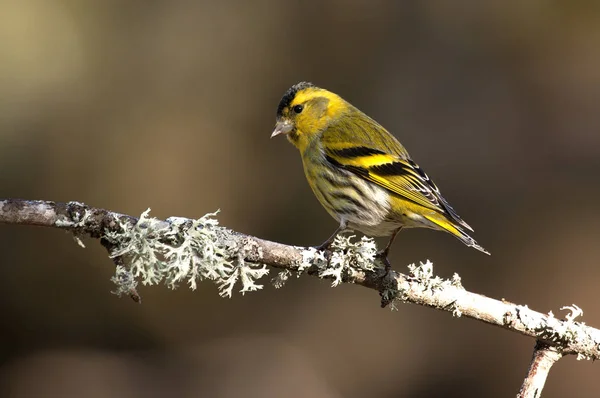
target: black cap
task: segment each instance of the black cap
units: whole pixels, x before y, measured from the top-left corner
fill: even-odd
[[[312,87],[317,87],[309,82],[301,82],[294,85],[287,90],[283,96],[278,106],[277,111],[277,117],[281,116],[284,109],[289,106],[299,91]]]

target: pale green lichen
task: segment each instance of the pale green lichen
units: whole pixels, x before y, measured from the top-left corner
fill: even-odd
[[[75,234],[74,233],[72,237],[76,244],[82,248],[86,248],[86,247],[83,241],[80,236],[79,236]]]
[[[78,227],[82,227],[86,225],[93,213],[85,207],[83,214],[79,213],[80,212],[75,212],[71,215],[71,219],[59,219],[55,221],[55,225],[62,228],[65,227],[75,228]],[[82,207],[86,206],[79,202],[72,201],[67,203],[67,206],[77,206]]]
[[[268,274],[269,270],[264,266],[259,269],[240,263],[235,266],[229,276],[218,283],[220,291],[220,295],[223,297],[231,297],[233,293],[233,289],[239,279],[242,285],[242,289],[239,292],[243,294],[252,291],[261,290],[264,286],[255,283],[255,280],[259,279]]]
[[[456,273],[454,273],[450,282],[451,282],[451,285],[457,288],[465,290],[464,289],[464,287],[462,285],[462,280],[460,276]]]
[[[585,339],[587,339],[586,333],[582,330],[585,325],[585,322],[578,322],[575,320],[583,315],[583,310],[575,304],[568,306],[560,307],[561,312],[565,310],[570,312],[565,317],[565,321],[561,322],[554,326],[554,332],[552,333],[551,340],[558,341],[568,341],[579,344]],[[576,355],[578,360],[587,359],[592,359],[580,352]]]
[[[302,254],[302,262],[298,265],[297,274],[299,276],[308,269],[314,265],[318,267],[328,263],[324,251],[320,251],[313,247],[308,248],[303,250],[301,254]]]
[[[111,293],[118,295],[119,297],[124,294],[128,295],[137,288],[138,283],[135,279],[132,274],[128,269],[120,265],[116,267],[115,275],[110,279],[117,287],[117,289]]]
[[[331,255],[328,259],[326,253],[313,248],[309,248],[302,251],[302,261],[298,268],[298,273],[300,274],[310,267],[316,266],[319,277],[324,278],[332,279],[332,286],[335,287],[342,283],[344,276],[351,274],[353,270],[373,271],[378,265],[375,260],[377,251],[375,241],[371,238],[363,237],[355,242],[354,235],[347,236],[340,234],[335,237],[330,247]]]
[[[423,291],[433,291],[437,289],[441,289],[450,285],[452,285],[452,281],[444,279],[438,276],[434,276],[433,271],[433,263],[427,259],[425,263],[421,262],[418,266],[414,264],[407,265],[411,276],[419,280],[421,286]]]
[[[418,281],[422,291],[430,291],[432,292],[452,287],[462,289],[464,289],[462,285],[460,276],[456,273],[454,273],[451,279],[445,279],[438,276],[434,276],[433,269],[433,263],[427,259],[425,263],[421,262],[418,266],[414,264],[407,265],[411,276]]]
[[[293,273],[289,270],[285,269],[285,270],[280,271],[271,281],[275,288],[278,289],[282,288]]]
[[[550,311],[547,317],[543,317],[534,311],[530,310],[526,305],[520,305],[516,307],[518,318],[527,330],[534,331],[539,338],[548,341],[564,346],[571,345],[583,347],[578,351],[577,360],[587,359],[589,360],[598,359],[583,353],[596,349],[600,341],[600,335],[593,336],[589,334],[589,330],[585,328],[585,323],[575,320],[583,315],[583,311],[576,304],[569,306],[561,307],[560,310],[565,310],[569,311],[564,320],[559,319]]]
[[[92,212],[86,208],[83,213],[75,212],[71,215],[71,219],[59,219],[55,221],[55,225],[60,228],[70,228],[74,240],[80,247],[85,248],[85,244],[81,238],[84,235],[79,235],[78,233],[74,232],[76,228],[80,227],[84,227],[88,223],[89,219],[92,215]],[[81,207],[85,206],[81,203],[72,201],[67,204],[69,206],[77,206]]]
[[[408,265],[409,274],[407,279],[410,283],[399,286],[395,280],[391,280],[380,293],[382,298],[382,302],[391,304],[390,309],[395,310],[395,301],[404,301],[408,298],[406,296],[409,290],[414,293],[418,292],[429,295],[445,289],[457,289],[464,290],[462,285],[460,276],[455,273],[451,279],[445,279],[434,275],[432,262],[428,260],[424,262],[420,262],[419,265],[413,264]],[[451,310],[453,316],[458,317],[462,316],[462,312],[460,307],[456,301],[446,304],[447,309]]]
[[[150,217],[149,209],[140,216],[137,224],[120,223],[119,231],[106,231],[104,237],[114,248],[109,255],[113,258],[121,257],[126,267],[117,267],[117,273],[112,279],[118,286],[117,293],[129,292],[133,284],[139,281],[145,285],[154,285],[162,282],[173,289],[186,282],[193,291],[197,288],[197,282],[204,280],[212,280],[218,285],[220,296],[231,297],[237,282],[241,283],[241,293],[258,290],[263,287],[255,282],[268,273],[266,267],[245,262],[243,253],[246,247],[225,247],[220,236],[224,231],[214,217],[218,212],[208,214],[196,220],[174,217],[163,221]]]

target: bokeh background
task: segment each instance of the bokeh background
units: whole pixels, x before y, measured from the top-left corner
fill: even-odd
[[[77,201],[134,215],[152,207],[152,215],[197,217],[220,208],[220,223],[239,231],[291,244],[317,245],[337,227],[308,190],[297,151],[283,139],[270,140],[276,107],[283,92],[297,81],[308,80],[339,93],[386,126],[403,142],[462,216],[476,229],[475,238],[493,254],[487,257],[445,234],[424,230],[403,231],[390,257],[396,269],[427,258],[434,262],[436,274],[447,277],[458,271],[469,290],[527,305],[544,313],[574,303],[584,308],[586,323],[599,327],[600,199],[600,2],[588,1],[488,1],[466,0],[423,2],[374,0],[280,1],[3,0],[0,5],[0,197]],[[514,397],[526,372],[534,341],[496,328],[412,305],[401,305],[397,313],[379,309],[378,294],[355,286],[329,287],[329,283],[312,278],[292,279],[286,287],[222,300],[213,284],[201,284],[197,291],[142,288],[143,305],[111,295],[113,266],[95,240],[82,251],[64,231],[0,225],[0,395],[8,397],[482,397]],[[544,397],[598,397],[598,364],[564,358],[552,369]]]

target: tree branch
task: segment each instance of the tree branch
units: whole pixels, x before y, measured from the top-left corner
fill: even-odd
[[[235,284],[242,283],[242,293],[263,288],[254,282],[268,272],[264,265],[282,270],[274,282],[279,288],[292,273],[306,273],[333,280],[334,285],[341,282],[357,284],[380,292],[383,306],[397,302],[412,303],[449,312],[458,317],[465,316],[534,338],[538,341],[528,376],[520,393],[522,397],[539,396],[550,366],[564,355],[577,355],[578,359],[600,359],[600,331],[574,320],[583,313],[577,306],[562,307],[570,312],[565,319],[558,319],[551,313],[545,314],[531,310],[526,306],[493,299],[464,290],[457,274],[449,281],[433,276],[432,265],[429,261],[418,266],[410,266],[408,276],[392,270],[387,273],[374,262],[375,247],[373,241],[365,238],[357,243],[341,236],[334,244],[333,250],[327,253],[318,252],[314,249],[286,245],[239,233],[222,227],[209,215],[197,220],[178,218],[159,220],[148,217],[147,211],[139,218],[90,207],[78,202],[65,203],[8,199],[0,202],[0,222],[53,227],[70,231],[77,237],[85,235],[101,240],[116,265],[117,275],[113,279],[119,287],[118,292],[139,298],[135,289],[138,278],[145,284],[154,284],[162,281],[175,288],[178,283],[188,283],[193,290],[198,280],[210,279],[220,285],[221,295],[231,296]]]
[[[535,346],[532,358],[527,375],[517,396],[517,398],[536,398],[540,397],[546,380],[552,365],[558,361],[564,355],[554,347],[542,342],[538,341]]]

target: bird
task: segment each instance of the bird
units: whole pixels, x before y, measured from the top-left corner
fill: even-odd
[[[283,135],[300,151],[306,178],[315,196],[329,214],[339,222],[339,226],[331,236],[316,249],[328,250],[338,234],[353,230],[372,237],[389,237],[387,245],[376,253],[388,270],[390,265],[388,258],[391,247],[398,233],[404,228],[426,228],[448,232],[466,245],[486,254],[490,254],[468,234],[474,231],[454,210],[428,175],[412,159],[401,143],[380,124],[337,94],[308,82],[300,82],[289,88],[282,97],[277,108],[276,123],[270,138]]]

